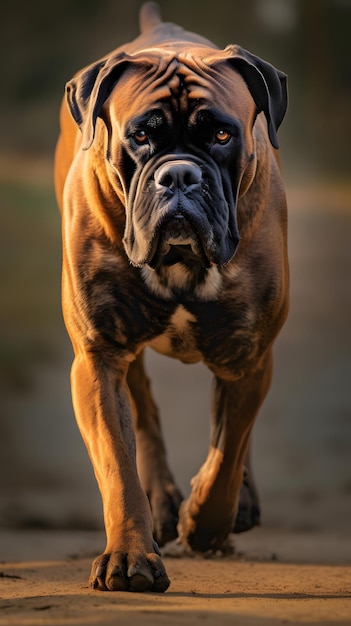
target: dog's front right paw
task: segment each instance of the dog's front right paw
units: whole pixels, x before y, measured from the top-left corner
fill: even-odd
[[[161,558],[155,553],[141,554],[143,553],[130,553],[117,551],[115,552],[102,554],[95,559],[93,563],[89,582],[93,589],[104,591],[131,591],[142,592],[146,591],[165,592],[169,586],[170,582]]]

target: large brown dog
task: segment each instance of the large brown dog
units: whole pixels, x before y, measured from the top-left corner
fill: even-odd
[[[68,84],[61,116],[62,131],[56,151],[56,189],[63,216],[63,312],[75,353],[71,377],[73,401],[77,421],[91,458],[102,496],[107,540],[106,551],[93,562],[91,586],[104,590],[166,590],[169,582],[155,538],[160,545],[177,536],[187,547],[202,551],[219,548],[236,525],[238,532],[257,523],[259,511],[250,471],[244,472],[253,422],[270,384],[272,364],[271,346],[287,315],[288,271],[286,248],[286,202],[278,162],[276,132],[286,112],[286,76],[262,60],[233,44],[221,51],[208,41],[171,24],[161,23],[157,7],[151,2],[141,9],[141,36],[78,73]],[[203,361],[214,374],[211,441],[208,458],[194,479],[190,497],[184,502],[169,469],[157,412],[143,367],[143,350],[146,346],[187,363]]]

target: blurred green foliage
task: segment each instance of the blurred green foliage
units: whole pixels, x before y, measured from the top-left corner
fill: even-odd
[[[31,374],[37,362],[49,359],[57,353],[58,331],[61,322],[60,303],[60,262],[61,258],[60,219],[51,185],[36,184],[16,181],[0,182],[1,212],[0,249],[0,272],[1,294],[0,316],[2,328],[0,346],[0,381],[11,389],[27,387],[31,382]]]

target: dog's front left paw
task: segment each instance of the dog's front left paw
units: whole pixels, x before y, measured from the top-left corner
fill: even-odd
[[[128,591],[143,592],[148,591],[161,592],[165,592],[169,586],[170,582],[161,558],[155,553],[146,554],[121,552],[106,553],[99,556],[93,561],[89,584],[95,589],[103,591]]]

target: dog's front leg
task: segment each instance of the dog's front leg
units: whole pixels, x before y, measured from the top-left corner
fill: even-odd
[[[130,365],[127,378],[128,385],[131,392],[134,405],[134,418],[137,446],[137,466],[142,486],[150,501],[154,525],[154,536],[157,542],[161,546],[177,537],[178,510],[183,497],[175,482],[167,461],[167,455],[157,408],[152,396],[149,380],[144,368],[143,352],[140,352],[137,357]]]
[[[203,551],[220,548],[233,528],[238,506],[239,493],[243,481],[244,463],[248,448],[252,428],[258,410],[268,390],[271,378],[271,354],[267,354],[258,369],[236,380],[221,379],[218,375],[214,379],[212,415],[212,424],[211,443],[207,459],[196,476],[192,480],[192,491],[189,498],[180,506],[178,530],[182,542],[194,550]]]
[[[73,401],[77,422],[91,458],[102,497],[107,543],[105,552],[94,561],[90,580],[93,587],[102,590],[166,591],[169,581],[152,535],[152,521],[150,507],[139,481],[136,468],[135,445],[129,392],[126,380],[128,362],[110,363],[107,358],[103,359],[90,352],[79,351],[74,361],[71,376]]]

